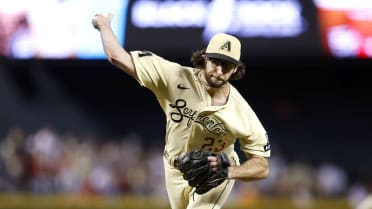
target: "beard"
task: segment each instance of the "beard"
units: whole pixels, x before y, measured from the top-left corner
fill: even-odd
[[[207,82],[208,85],[213,88],[219,88],[227,83],[227,81],[220,79],[219,79],[215,77],[212,78],[212,76],[210,76],[207,74],[205,74],[205,78]]]

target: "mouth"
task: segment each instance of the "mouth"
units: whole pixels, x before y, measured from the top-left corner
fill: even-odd
[[[213,79],[217,81],[224,82],[224,80],[222,78],[218,77],[212,76]]]

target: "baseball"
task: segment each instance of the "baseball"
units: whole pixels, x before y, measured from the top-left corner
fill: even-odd
[[[113,15],[110,13],[102,13],[103,18],[104,17],[109,17]]]

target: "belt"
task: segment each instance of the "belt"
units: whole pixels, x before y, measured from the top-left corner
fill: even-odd
[[[176,168],[178,168],[178,159],[176,158],[172,158],[166,150],[164,150],[163,155],[167,161],[170,165]]]
[[[176,168],[178,168],[178,159],[176,158],[172,158],[166,150],[164,150],[163,155],[167,161],[170,165]],[[236,166],[237,164],[237,160],[233,157],[235,156],[229,156],[229,158],[230,164]]]

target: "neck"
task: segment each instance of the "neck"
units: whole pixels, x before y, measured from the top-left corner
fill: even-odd
[[[217,88],[213,87],[211,87],[208,83],[205,78],[205,73],[206,72],[202,71],[198,74],[198,78],[201,83],[208,93],[212,98],[212,100],[217,101],[218,101],[217,103],[221,105],[221,104],[225,104],[227,102],[228,96],[230,91],[229,84],[227,83]],[[212,103],[214,103],[213,101]]]

